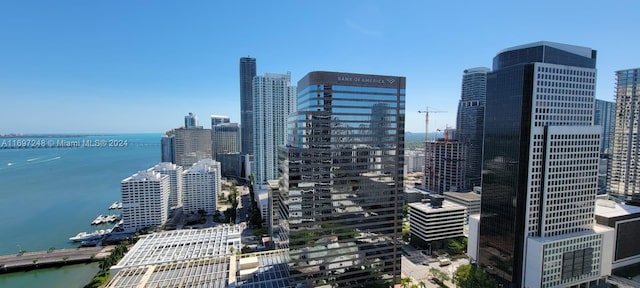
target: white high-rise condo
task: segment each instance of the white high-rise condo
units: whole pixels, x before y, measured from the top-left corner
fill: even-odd
[[[137,230],[148,227],[155,227],[163,225],[168,218],[169,198],[171,188],[170,177],[151,170],[143,170],[121,181],[121,192],[123,207],[122,212],[123,228]]]
[[[589,48],[550,42],[537,42],[503,50],[494,59],[493,71],[487,75],[487,86],[483,154],[481,215],[470,219],[469,256],[475,260],[505,287],[592,287],[603,284],[611,273],[613,232],[611,228],[594,224],[594,211],[597,188],[601,128],[594,125],[594,99],[596,72],[596,51]]]
[[[203,212],[207,214],[213,214],[216,210],[217,199],[216,197],[221,190],[221,184],[220,163],[209,159],[205,159],[195,163],[192,167],[182,172],[183,194],[183,208],[185,213],[194,213]]]
[[[268,180],[278,179],[278,147],[284,145],[286,140],[287,117],[294,109],[296,101],[295,86],[291,86],[291,77],[290,73],[284,74],[278,74],[268,73],[263,76],[256,76],[253,80],[253,141],[255,184],[262,185],[266,185]]]
[[[169,162],[162,162],[149,169],[160,174],[169,176],[170,186],[170,190],[168,206],[170,209],[182,205],[182,174],[183,170],[182,166],[177,165]]]

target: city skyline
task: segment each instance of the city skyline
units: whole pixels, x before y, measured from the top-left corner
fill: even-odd
[[[80,133],[163,132],[170,127],[177,127],[185,113],[192,112],[205,118],[212,114],[228,114],[233,122],[240,122],[240,90],[238,80],[238,58],[248,56],[256,59],[258,74],[274,71],[291,71],[293,83],[309,71],[349,71],[361,73],[402,75],[407,78],[406,132],[424,132],[424,115],[416,113],[427,106],[449,112],[432,115],[429,131],[447,126],[454,127],[463,70],[472,67],[491,66],[490,60],[500,48],[543,40],[592,47],[599,51],[596,98],[612,102],[616,71],[640,66],[629,59],[635,59],[634,18],[640,4],[628,0],[616,6],[605,3],[582,5],[579,1],[492,4],[482,3],[423,3],[416,1],[395,5],[380,1],[368,2],[366,6],[356,3],[329,2],[317,7],[312,4],[285,1],[273,3],[166,3],[151,5],[145,3],[58,1],[54,4],[34,1],[0,3],[0,36],[4,40],[0,52],[0,89],[4,111],[0,117],[0,133]],[[341,46],[314,45],[314,40],[303,35],[322,34]],[[295,39],[309,39],[308,44],[280,45]],[[543,14],[545,21],[523,21],[519,19]],[[625,45],[619,45],[619,39],[625,39]],[[282,13],[288,17],[272,17]],[[264,33],[260,31],[276,31],[280,33]],[[257,22],[261,29],[254,29]]]

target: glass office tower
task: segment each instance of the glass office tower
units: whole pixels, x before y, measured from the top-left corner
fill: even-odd
[[[537,42],[503,50],[494,59],[493,71],[487,75],[487,86],[483,162],[482,195],[477,262],[505,287],[590,287],[604,282],[604,275],[610,274],[612,251],[603,248],[613,244],[613,230],[594,224],[594,216],[601,128],[593,125],[594,105],[596,51],[589,48],[550,42]]]
[[[241,57],[239,66],[240,74],[240,93],[241,115],[241,153],[253,155],[253,104],[252,83],[253,79],[256,75],[256,59],[248,57]]]
[[[464,187],[459,187],[461,192],[463,188],[470,190],[475,186],[479,186],[481,179],[482,157],[482,146],[484,123],[487,73],[491,71],[489,68],[482,67],[478,67],[464,70],[462,85],[461,99],[458,106],[456,128],[457,139],[465,146],[465,172]]]
[[[289,117],[287,146],[280,149],[281,194],[274,202],[279,208],[279,245],[290,248],[290,272],[292,283],[310,287],[328,284],[334,286],[364,287],[376,283],[392,282],[400,278],[401,246],[404,145],[405,77],[328,72],[311,72],[297,83],[297,110]]]
[[[612,139],[615,125],[616,104],[615,102],[607,101],[596,99],[595,101],[594,124],[602,126],[601,148],[600,153],[603,154],[610,154],[611,140]]]

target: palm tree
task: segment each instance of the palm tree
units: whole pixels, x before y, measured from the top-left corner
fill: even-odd
[[[401,283],[400,283],[403,288],[409,288],[409,284],[410,285],[412,281],[411,278],[407,277],[403,277],[402,279],[401,277]]]
[[[423,281],[421,281],[418,283],[418,287],[421,288],[426,288],[426,283]]]

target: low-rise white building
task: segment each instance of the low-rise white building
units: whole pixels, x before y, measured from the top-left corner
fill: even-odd
[[[443,195],[446,200],[457,204],[465,207],[465,224],[468,224],[469,220],[469,215],[478,214],[480,213],[481,203],[481,195],[477,193],[471,192],[444,192]]]
[[[451,202],[432,200],[432,203],[409,203],[409,223],[411,238],[411,242],[419,246],[423,246],[431,241],[451,239],[464,236],[465,211],[465,207]]]
[[[122,228],[138,230],[147,227],[161,226],[165,223],[168,217],[168,206],[170,190],[170,183],[169,176],[165,175],[149,170],[145,171],[141,171],[121,181],[121,194],[123,206],[122,211],[122,217],[123,221]]]

